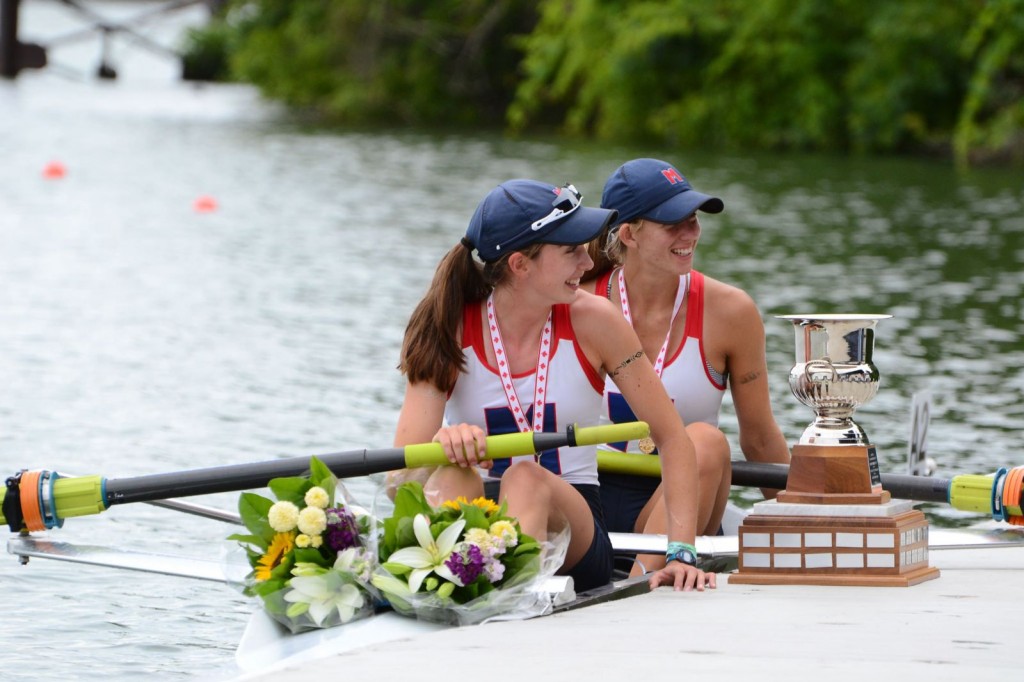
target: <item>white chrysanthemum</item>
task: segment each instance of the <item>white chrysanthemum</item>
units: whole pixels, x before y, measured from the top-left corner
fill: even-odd
[[[478,546],[485,555],[493,546],[493,539],[490,533],[486,530],[479,528],[472,528],[466,532],[464,538],[465,542]]]
[[[299,509],[294,503],[286,501],[279,501],[272,505],[268,513],[268,522],[275,531],[284,533],[293,530],[296,526],[299,515]]]
[[[326,528],[327,522],[325,513],[323,509],[316,507],[305,507],[298,515],[297,524],[300,531],[310,536],[319,536]]]
[[[512,522],[502,520],[494,523],[490,526],[490,534],[496,538],[496,544],[500,544],[502,547],[507,548],[515,547],[518,542],[518,535]]]
[[[329,495],[324,489],[318,486],[313,486],[305,495],[304,500],[307,506],[323,509],[327,508],[329,501]]]
[[[299,548],[305,548],[309,547],[311,543],[311,537],[305,534],[298,534],[295,539],[295,546]]]

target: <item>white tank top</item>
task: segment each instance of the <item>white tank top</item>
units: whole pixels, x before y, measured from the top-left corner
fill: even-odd
[[[567,304],[552,307],[552,347],[549,361],[544,421],[544,432],[564,432],[569,425],[592,426],[598,422],[603,389],[603,381],[578,347]],[[482,302],[467,305],[464,311],[462,344],[467,371],[459,376],[445,408],[445,418],[448,424],[468,423],[480,426],[489,436],[518,432],[497,368],[488,364],[482,322]],[[562,447],[532,456],[498,459],[488,476],[497,478],[516,461],[534,460],[572,484],[598,484],[595,446]],[[536,372],[535,368],[527,373],[512,376],[518,396],[534,396]],[[528,416],[532,424],[533,412],[530,408]]]
[[[688,294],[684,335],[680,347],[666,358],[662,374],[662,382],[685,424],[703,422],[717,426],[722,402],[727,385],[727,378],[720,376],[707,362],[703,347],[704,275],[695,270],[690,273],[690,289]],[[636,417],[610,377],[606,381],[601,424],[635,421]],[[639,452],[638,442],[602,444],[601,449],[617,451]],[[596,293],[610,297],[608,285],[612,280],[614,270],[597,279]]]

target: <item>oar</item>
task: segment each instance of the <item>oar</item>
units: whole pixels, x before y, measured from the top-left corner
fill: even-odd
[[[1024,465],[1010,469],[1002,468],[990,475],[960,474],[950,479],[896,474],[881,474],[881,484],[895,498],[947,504],[962,511],[991,514],[996,521],[1006,521],[1014,525],[1024,525],[1022,513],[1022,498],[1024,494]],[[749,462],[732,460],[732,485],[782,489],[786,487],[789,469],[788,465]],[[599,472],[652,476],[660,476],[660,458],[630,453],[598,451]]]
[[[21,471],[7,479],[5,490],[0,491],[0,524],[7,524],[13,532],[42,530],[61,526],[66,518],[100,513],[115,504],[150,501],[264,487],[273,478],[301,475],[310,469],[310,456],[299,457],[118,479],[107,479],[100,476],[68,477],[47,470]],[[570,427],[563,433],[518,433],[487,437],[487,459],[518,456],[559,448],[629,440],[648,436],[649,428],[643,421],[624,424],[588,427]],[[435,442],[395,448],[350,451],[317,456],[339,478],[368,475],[397,469],[448,464],[441,446]]]

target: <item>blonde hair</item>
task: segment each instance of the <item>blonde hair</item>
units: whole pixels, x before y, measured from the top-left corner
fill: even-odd
[[[619,231],[621,224],[612,229],[605,230],[599,238],[592,241],[588,244],[588,252],[595,265],[585,274],[584,279],[594,279],[624,263],[626,252],[626,248],[619,238]],[[640,229],[643,222],[643,218],[637,218],[622,224],[628,224],[634,233]]]

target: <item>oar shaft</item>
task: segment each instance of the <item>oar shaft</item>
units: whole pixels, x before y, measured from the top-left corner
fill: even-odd
[[[177,472],[107,480],[105,500],[107,506],[126,503],[145,502],[173,497],[185,497],[263,487],[274,478],[301,475],[309,470],[311,457],[304,456],[253,463],[246,463]],[[339,478],[366,475],[405,467],[405,451],[401,448],[359,450],[316,455]]]
[[[931,502],[950,503],[950,490],[951,480],[947,479],[883,473],[881,477],[882,486],[896,498]],[[751,462],[732,460],[732,485],[781,489],[786,487],[789,469],[789,465]],[[609,472],[660,477],[660,461],[659,457],[622,453],[600,452],[598,456],[599,468],[602,473]]]
[[[883,473],[881,477],[882,485],[894,498],[942,503],[949,503],[949,490],[951,481],[947,479]],[[786,488],[789,465],[738,461],[732,461],[732,485],[740,486],[782,489]]]
[[[310,469],[310,457],[305,456],[118,479],[105,479],[99,476],[69,477],[46,471],[23,471],[8,480],[6,489],[0,492],[0,522],[17,530],[24,526],[31,531],[60,526],[65,518],[98,513],[115,504],[142,502],[264,487],[274,478],[302,475]],[[572,426],[562,433],[518,433],[487,437],[486,458],[491,459],[526,455],[567,446],[588,445],[641,438],[650,432],[645,422],[577,428]],[[448,464],[442,445],[436,442],[396,448],[348,451],[317,456],[339,478],[361,476],[403,468]]]

